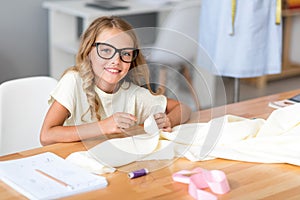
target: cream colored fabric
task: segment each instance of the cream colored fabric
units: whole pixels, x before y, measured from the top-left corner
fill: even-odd
[[[152,160],[163,160],[170,159],[174,158],[174,150],[173,143],[169,141],[160,140],[160,133],[156,123],[152,114],[145,121],[144,128],[147,134],[143,134],[124,138],[117,138],[108,140],[86,151],[75,152],[69,155],[66,159],[72,163],[77,165],[83,168],[92,173],[101,174],[110,172],[114,172],[115,167],[125,165],[131,163],[135,161]]]
[[[104,165],[96,160],[88,151],[81,151],[70,154],[66,159],[66,160],[88,171],[96,174],[113,173],[116,169],[112,167],[105,165]]]
[[[158,144],[159,140],[159,134],[152,135],[146,134],[134,136],[131,137],[111,139],[104,142],[90,149],[89,148],[89,153],[93,155],[98,161],[106,165],[114,167],[118,167],[139,160],[144,157],[153,152],[156,148]]]
[[[92,151],[94,155],[102,154],[99,158],[104,155],[113,162],[120,160],[118,164],[127,164],[142,159],[145,154],[148,160],[161,159],[171,159],[175,157],[185,157],[192,161],[199,161],[208,159],[221,158],[244,161],[267,163],[287,163],[296,165],[300,165],[300,104],[296,104],[285,108],[274,110],[267,120],[261,119],[249,119],[231,115],[226,115],[222,117],[214,119],[207,123],[202,123],[186,124],[174,127],[172,133],[161,132],[159,137],[155,134],[134,138],[133,137],[127,138],[115,139],[106,142],[113,144],[119,151],[130,153],[131,157],[126,158],[121,154],[117,154],[117,152],[108,151],[103,143],[96,148],[102,151]],[[203,156],[201,152],[206,149],[207,154]],[[139,149],[139,151],[132,149],[133,147]],[[157,155],[152,152],[159,152]],[[143,154],[138,154],[140,150]]]
[[[151,94],[148,89],[143,88],[131,83],[126,82],[125,81],[117,92],[113,94],[109,94],[102,91],[99,88],[95,87],[95,90],[98,95],[100,99],[102,104],[102,108],[100,111],[101,118],[104,119],[110,116],[116,112],[125,112],[130,113],[136,116],[138,120],[138,124],[142,124],[147,117],[151,114],[158,112],[164,112],[167,104],[167,100],[165,96],[161,95],[156,96]],[[92,122],[90,114],[85,115],[84,120],[87,122],[82,122],[81,119],[82,114],[86,112],[89,106],[86,95],[82,88],[82,80],[77,72],[73,71],[70,71],[62,77],[57,86],[51,94],[51,98],[48,103],[51,103],[56,100],[69,110],[71,116],[65,121],[65,125],[79,125],[88,122]]]
[[[175,149],[182,149],[187,148],[188,150],[184,153],[177,150],[177,156],[183,156],[193,161],[197,161],[205,159],[219,158],[223,158],[235,160],[254,162],[271,163],[288,163],[296,165],[300,165],[300,147],[299,143],[300,139],[300,105],[294,105],[285,108],[274,110],[267,120],[259,119],[249,119],[228,115],[222,117],[223,127],[217,140],[208,155],[204,158],[200,155],[201,149],[206,148],[204,142],[208,132],[208,127],[211,122],[204,125],[196,131],[197,139],[191,142],[184,144],[175,143]],[[172,134],[168,133],[163,133],[163,137],[173,140],[178,133],[176,131]],[[181,125],[181,129],[182,133],[186,129],[185,125]],[[191,146],[188,149],[187,146]]]

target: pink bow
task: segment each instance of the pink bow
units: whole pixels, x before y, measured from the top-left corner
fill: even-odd
[[[230,189],[226,176],[224,172],[220,170],[211,170],[211,171],[200,168],[196,168],[192,170],[182,170],[175,173],[174,173],[172,177],[174,181],[189,184],[189,188],[188,190],[190,195],[195,199],[216,200],[217,198],[216,196],[206,191],[202,190],[202,189],[210,187],[211,191],[217,194],[223,194],[227,193]]]

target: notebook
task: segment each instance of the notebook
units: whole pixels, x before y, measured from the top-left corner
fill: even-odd
[[[79,167],[70,163],[52,152],[47,152],[24,158],[0,162],[0,176],[1,180],[17,191],[30,199],[53,199],[60,198],[80,193],[103,188],[108,185],[106,178],[101,176],[90,173]]]
[[[283,99],[285,100],[281,100],[270,102],[269,101],[269,106],[273,108],[282,108],[292,105],[296,104],[298,102],[291,101],[287,99]]]
[[[293,105],[297,103],[300,103],[300,94],[298,94],[292,97],[287,99],[281,100],[270,102],[269,101],[269,106],[273,108],[282,108],[288,106]]]

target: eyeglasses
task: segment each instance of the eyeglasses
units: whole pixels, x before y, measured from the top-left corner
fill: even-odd
[[[126,48],[118,49],[111,45],[110,44],[97,42],[98,43],[94,43],[93,46],[96,46],[98,56],[104,59],[108,59],[106,60],[113,58],[118,51],[121,60],[126,63],[130,63],[136,59],[138,55],[139,51],[138,49],[134,48]]]

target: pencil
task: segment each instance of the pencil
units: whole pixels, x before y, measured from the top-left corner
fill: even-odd
[[[74,188],[70,185],[54,177],[50,175],[45,172],[44,172],[39,169],[35,169],[35,171],[47,177],[60,184],[71,189],[72,189]]]

